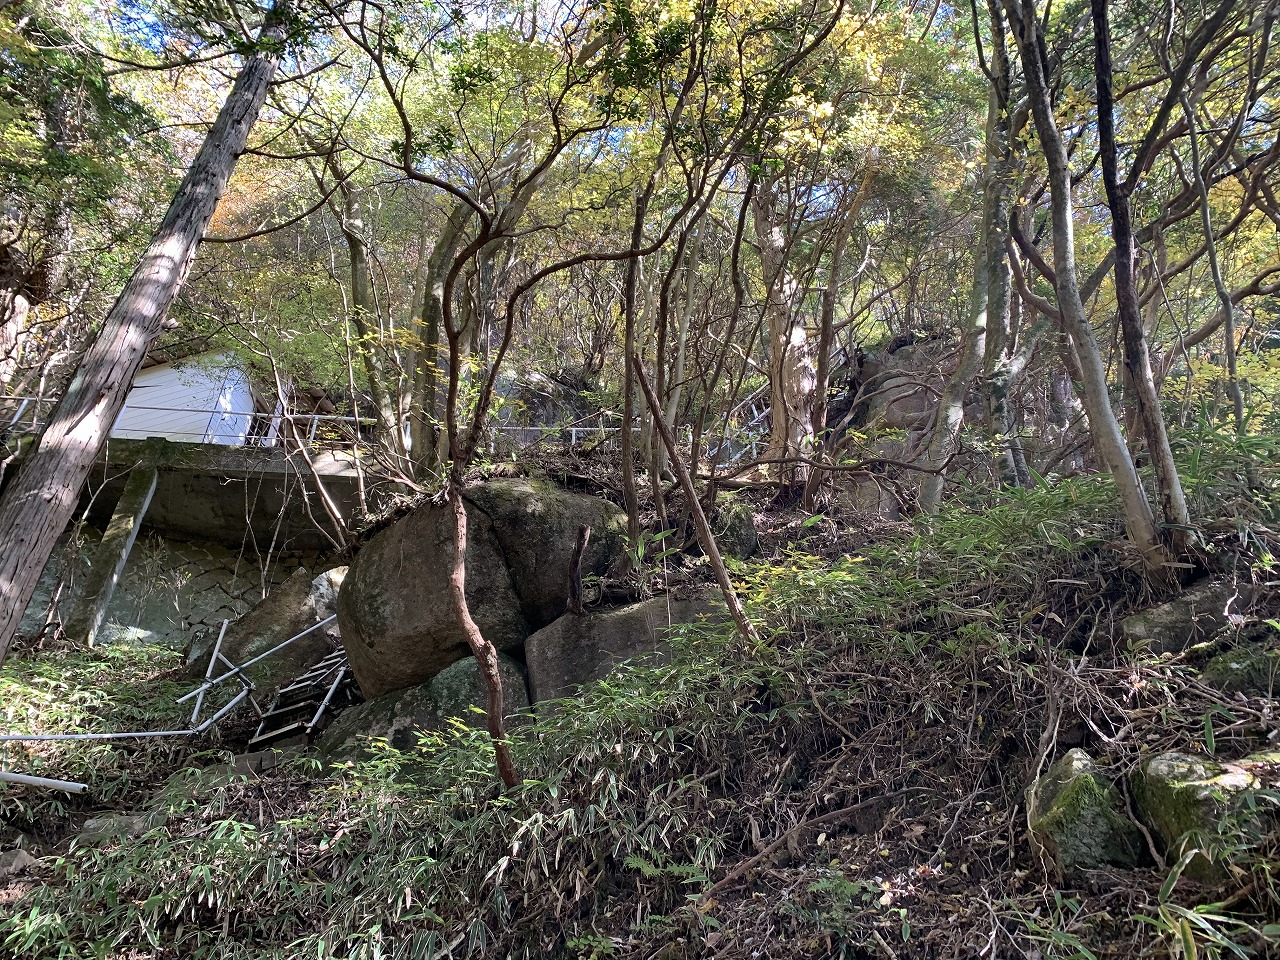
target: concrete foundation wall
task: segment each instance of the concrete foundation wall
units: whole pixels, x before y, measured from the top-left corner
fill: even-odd
[[[248,612],[269,590],[285,580],[299,565],[316,565],[318,554],[298,552],[278,556],[263,570],[254,554],[243,555],[215,542],[168,540],[144,533],[134,546],[97,637],[99,643],[140,640],[182,649],[204,634],[217,632],[223,619],[234,620]],[[41,629],[56,591],[55,616],[66,616],[85,581],[86,564],[99,534],[89,529],[77,539],[66,538],[46,568],[21,624],[21,633],[34,634]]]

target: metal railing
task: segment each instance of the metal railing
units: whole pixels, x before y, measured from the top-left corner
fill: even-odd
[[[370,444],[370,429],[376,425],[375,418],[317,413],[241,411],[212,408],[190,408],[127,404],[113,426],[110,437],[117,439],[143,439],[159,435],[178,442],[209,443],[248,447],[277,447],[286,436],[314,447],[347,448]],[[491,456],[529,450],[548,443],[567,443],[571,448],[592,440],[607,448],[616,448],[623,426],[601,422],[590,425],[579,420],[570,423],[534,426],[494,425],[489,428],[488,450]],[[0,438],[37,434],[45,424],[45,413],[57,400],[53,398],[0,395]],[[754,424],[735,428],[724,436],[706,436],[700,445],[701,457],[726,465],[758,456],[764,440],[763,432]],[[132,427],[123,417],[130,412],[147,412],[180,416],[206,415],[211,418],[203,431],[184,430],[162,424]],[[686,450],[691,443],[691,427],[681,427],[678,437]],[[637,437],[643,432],[638,422],[630,428]]]
[[[112,428],[111,437],[118,439],[145,439],[151,436],[161,436],[181,442],[201,443],[220,442],[230,445],[272,447],[279,443],[282,429],[292,430],[295,437],[313,445],[354,446],[362,442],[361,427],[375,425],[374,418],[316,413],[241,411],[218,408],[172,407],[126,404]],[[0,434],[27,435],[39,433],[45,424],[42,409],[51,409],[56,402],[55,398],[10,396],[0,395]],[[178,415],[208,415],[211,419],[203,432],[168,428],[161,424],[133,427],[120,420],[129,413],[138,411]],[[345,428],[345,432],[336,436],[323,436],[320,431],[329,426]],[[242,429],[221,433],[219,427],[233,425],[236,418],[243,418]],[[4,409],[13,406],[12,413]]]

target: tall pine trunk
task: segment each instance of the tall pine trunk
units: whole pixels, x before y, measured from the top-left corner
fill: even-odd
[[[63,398],[54,409],[47,428],[0,501],[0,660],[1,664],[42,571],[58,539],[72,517],[82,487],[122,407],[135,376],[189,272],[199,244],[243,150],[276,71],[283,48],[285,3],[278,2],[261,30],[257,51],[246,62],[151,242],[105,320],[102,329],[85,354]]]

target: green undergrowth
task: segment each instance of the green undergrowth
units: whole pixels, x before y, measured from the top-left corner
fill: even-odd
[[[1173,662],[1132,660],[1113,640],[1116,619],[1149,599],[1142,579],[1125,566],[1109,489],[1087,478],[1014,494],[980,513],[947,513],[853,555],[791,553],[777,561],[732,570],[762,640],[747,644],[727,623],[691,625],[676,635],[671,663],[624,669],[513,733],[513,750],[526,784],[512,792],[499,789],[486,735],[466,726],[424,736],[417,750],[380,749],[371,760],[325,769],[309,759],[259,779],[187,772],[165,794],[168,820],[139,839],[68,852],[0,925],[0,949],[15,957],[385,958],[468,957],[698,957],[1173,956],[1180,930],[1138,919],[1191,912],[1214,897],[1181,885],[1168,894],[1153,863],[1075,891],[1055,888],[1027,841],[1020,804],[1029,775],[1052,759],[1058,731],[1077,725],[1101,761],[1122,770],[1153,749],[1199,750],[1204,706],[1187,670]],[[1260,936],[1272,889],[1263,856],[1250,889],[1211,930],[1230,942]],[[1221,755],[1246,752],[1253,732],[1244,724],[1224,729],[1215,746]],[[1218,943],[1198,928],[1189,935],[1210,956]]]
[[[173,703],[186,687],[163,677],[180,663],[180,656],[166,647],[120,643],[87,650],[54,648],[11,657],[0,670],[0,734],[59,734],[158,730],[186,727],[189,713]],[[190,752],[187,744],[167,738],[130,741],[57,741],[0,743],[0,756],[5,768],[22,774],[86,783],[96,804],[109,805],[150,785],[158,784]],[[0,783],[0,826],[47,835],[54,834],[81,804],[67,794],[14,788]]]

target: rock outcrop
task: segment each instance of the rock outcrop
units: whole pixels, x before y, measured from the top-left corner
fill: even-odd
[[[663,657],[666,653],[665,635],[671,626],[695,621],[705,617],[728,617],[724,606],[709,596],[682,600],[661,596],[636,604],[609,610],[591,611],[583,615],[566,614],[528,639],[525,649],[531,699],[536,704],[572,695],[581,684],[604,678],[620,662],[643,657]]]
[[[1054,859],[1062,874],[1068,880],[1078,879],[1083,872],[1108,866],[1131,867],[1137,863],[1142,849],[1139,829],[1123,812],[1121,798],[1109,780],[1101,774],[1091,757],[1079,748],[1069,751],[1042,776],[1035,786],[1030,821],[1032,831]]]
[[[332,758],[353,758],[361,754],[370,738],[386,739],[395,749],[406,750],[415,746],[418,730],[441,730],[453,717],[471,726],[482,727],[487,723],[483,710],[487,705],[487,691],[475,660],[468,657],[452,664],[427,683],[390,693],[373,701],[345,710],[324,732],[315,745],[319,752]],[[509,722],[529,707],[524,672],[517,662],[508,657],[500,657],[500,670],[503,683],[504,709]]]
[[[1194,585],[1174,600],[1131,615],[1121,622],[1121,632],[1130,649],[1144,646],[1152,653],[1179,652],[1207,639],[1229,622],[1229,616],[1241,613],[1251,600],[1253,592],[1249,586],[1208,580]]]
[[[467,595],[471,615],[486,638],[501,651],[516,652],[531,632],[554,621],[566,608],[570,557],[582,522],[592,525],[592,539],[581,568],[584,575],[604,574],[623,553],[625,525],[621,512],[605,501],[565,491],[541,481],[500,479],[466,491],[468,522]],[[453,561],[453,519],[449,508],[427,503],[372,538],[355,557],[339,594],[338,615],[343,641],[363,693],[369,699],[426,682],[454,662],[471,654],[449,599],[447,577]]]

